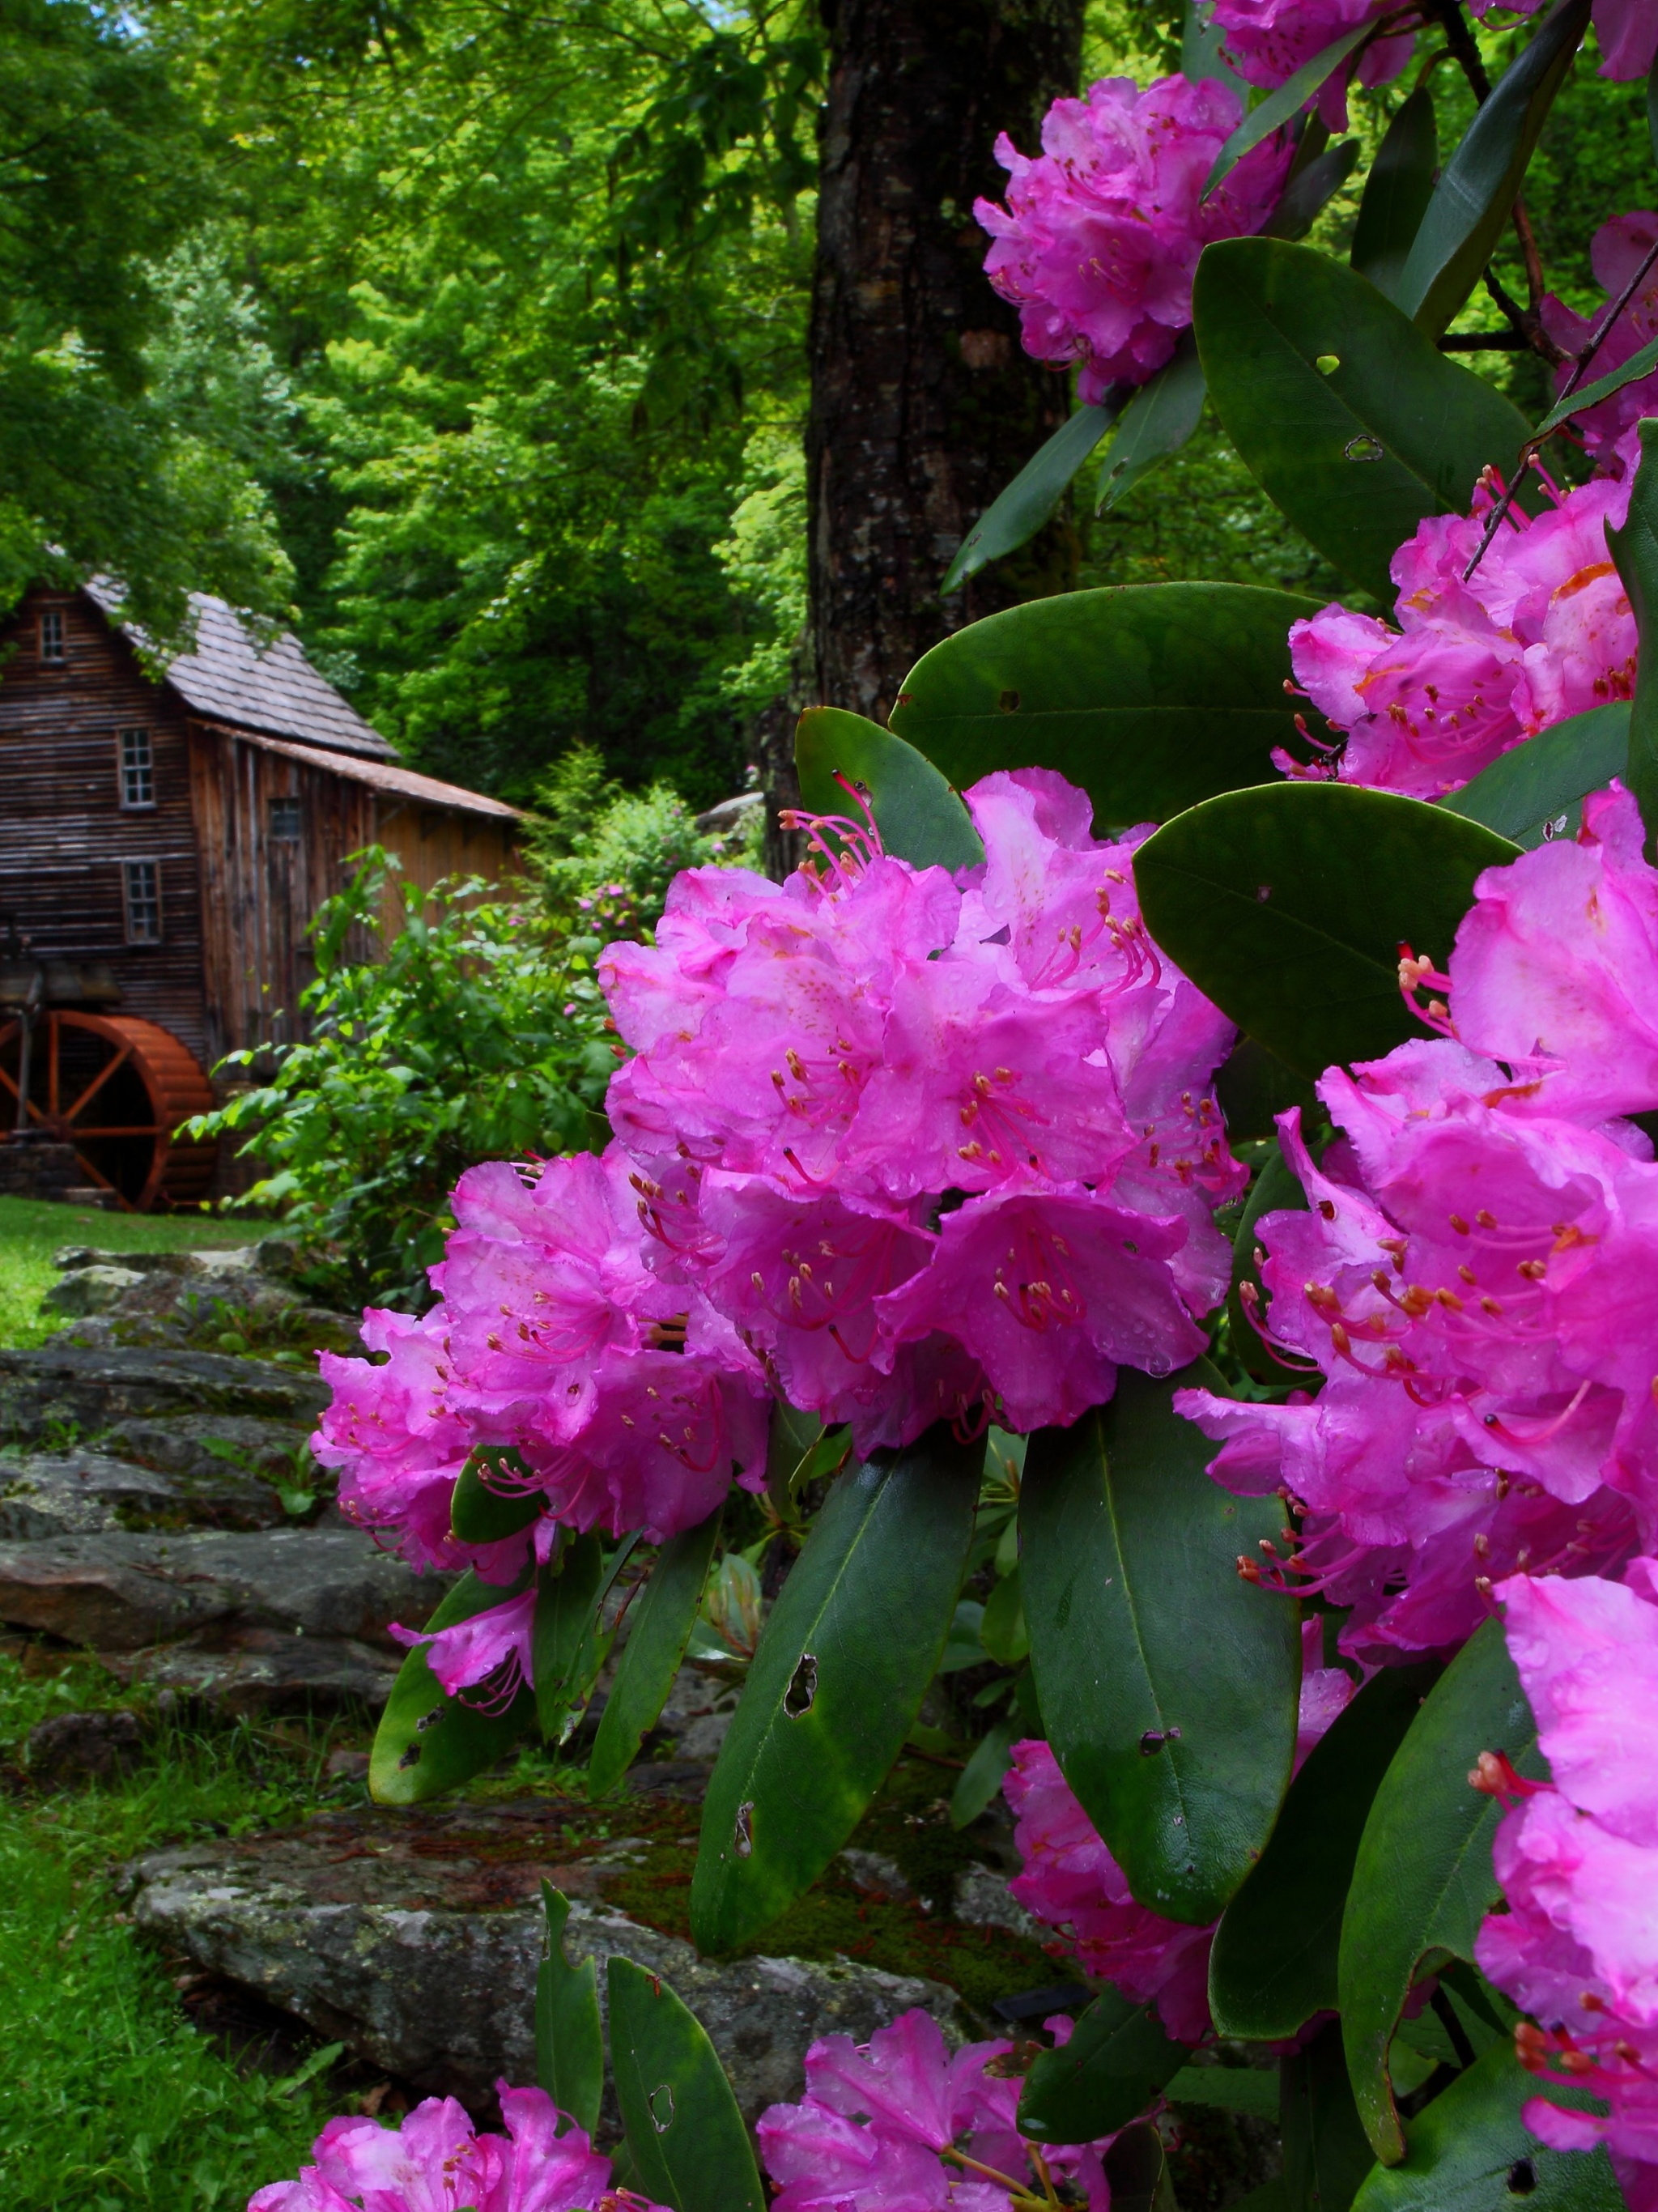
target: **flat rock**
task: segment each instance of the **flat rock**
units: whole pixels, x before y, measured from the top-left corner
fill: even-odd
[[[249,1480],[263,1475],[268,1481],[331,1488],[335,1479],[300,1450],[307,1432],[288,1421],[245,1414],[209,1413],[175,1414],[165,1419],[138,1414],[117,1421],[100,1438],[100,1444],[124,1458],[196,1484],[209,1484],[240,1472]]]
[[[392,1645],[384,1631],[392,1620],[410,1626],[422,1626],[447,1586],[441,1577],[421,1577],[383,1552],[361,1530],[329,1528],[171,1534],[114,1532],[0,1545],[0,1620],[105,1651],[135,1651],[216,1626],[269,1629]]]
[[[59,1454],[0,1455],[0,1541],[32,1540],[119,1529],[137,1530],[197,1528],[247,1530],[282,1526],[287,1516],[271,1486],[203,1452],[203,1464],[178,1478],[97,1451],[76,1449]]]
[[[62,1786],[88,1780],[110,1781],[133,1771],[143,1757],[143,1731],[137,1716],[129,1711],[70,1711],[50,1717],[33,1728],[27,1740],[27,1764],[31,1778],[43,1786]]]
[[[288,1633],[275,1629],[231,1627],[134,1652],[103,1652],[103,1663],[124,1682],[166,1690],[228,1717],[382,1711],[396,1680],[401,1656],[358,1640]]]
[[[323,1816],[298,1831],[197,1844],[144,1857],[129,1870],[134,1926],[203,1968],[228,1976],[422,2090],[481,2104],[497,2079],[534,2080],[533,1986],[543,1938],[538,1885],[544,1875],[573,1899],[565,1940],[570,1957],[598,1960],[602,2002],[606,1957],[624,1955],[667,1982],[704,2022],[750,2124],[768,2104],[801,2094],[805,2048],[823,2033],[847,2032],[860,2042],[911,2006],[926,2006],[954,2033],[960,2027],[956,1995],[941,1984],[853,1964],[760,1957],[723,1962],[701,1960],[688,1943],[641,1925],[604,1904],[604,1872],[629,1860],[625,1837],[573,1864],[561,1856],[567,1834],[556,1804],[538,1802],[391,1814],[373,1810]]]
[[[0,1349],[0,1437],[24,1445],[71,1436],[94,1436],[126,1419],[202,1413],[248,1415],[309,1429],[328,1400],[328,1389],[316,1375],[242,1357],[191,1351],[49,1346],[33,1350]]]

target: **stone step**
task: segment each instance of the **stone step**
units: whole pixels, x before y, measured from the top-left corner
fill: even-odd
[[[149,1856],[127,1870],[135,1927],[204,1969],[228,1976],[427,2094],[453,2094],[475,2109],[486,2102],[496,2080],[534,2081],[533,1990],[544,1936],[538,1885],[544,1875],[573,1899],[565,1944],[571,1959],[596,1958],[602,2002],[607,1957],[623,1955],[667,1982],[704,2022],[750,2124],[769,2103],[801,2095],[805,2048],[823,2034],[848,2033],[859,2043],[910,2007],[925,2006],[954,2034],[965,2026],[957,1995],[941,1983],[847,1961],[759,1956],[724,1962],[700,1959],[689,1943],[641,1924],[604,1903],[604,1875],[625,1866],[641,1846],[624,1835],[572,1860],[567,1805],[526,1800],[501,1805],[320,1815],[300,1830],[197,1844]],[[606,1810],[610,1826],[626,1829],[627,1801]]]
[[[421,1577],[377,1547],[367,1532],[347,1528],[167,1534],[122,1531],[0,1544],[0,1620],[105,1652],[133,1652],[215,1626],[271,1629],[310,1636],[352,1638],[397,1650],[385,1632],[388,1622],[422,1626],[447,1586],[443,1577]]]
[[[242,1357],[200,1352],[143,1349],[80,1349],[51,1346],[33,1350],[0,1349],[0,1439],[21,1444],[60,1444],[68,1438],[96,1437],[125,1419],[207,1413],[252,1416],[309,1430],[328,1399],[328,1389],[315,1374]]]
[[[228,1717],[351,1711],[378,1715],[388,1699],[403,1656],[355,1639],[295,1634],[270,1629],[230,1626],[133,1653],[103,1652],[102,1662],[122,1682],[167,1691]]]
[[[61,1454],[0,1454],[0,1542],[21,1542],[112,1531],[200,1528],[248,1531],[283,1526],[288,1518],[271,1484],[203,1451],[188,1473],[173,1475],[98,1451],[77,1449]]]

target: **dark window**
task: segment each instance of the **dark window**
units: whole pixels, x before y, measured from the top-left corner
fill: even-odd
[[[120,805],[125,811],[151,809],[155,805],[152,743],[149,730],[132,727],[118,732]]]
[[[132,945],[154,945],[161,941],[161,913],[159,864],[153,860],[132,860],[123,863],[123,884],[126,941]]]
[[[279,797],[271,799],[270,805],[270,835],[274,841],[295,842],[301,839],[302,828],[301,799],[296,797]]]
[[[64,615],[61,608],[46,608],[39,615],[39,655],[41,662],[60,664],[65,659]]]

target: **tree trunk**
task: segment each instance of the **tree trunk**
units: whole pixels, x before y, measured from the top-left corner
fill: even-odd
[[[1010,604],[1068,586],[1074,573],[1075,538],[1063,523],[943,600],[938,586],[966,531],[1069,412],[1067,380],[1023,354],[1016,311],[994,295],[981,268],[989,241],[972,217],[975,196],[1000,197],[1006,179],[992,151],[1003,129],[1024,152],[1037,152],[1041,118],[1054,97],[1078,88],[1084,0],[819,0],[829,44],[829,84],[822,124],[808,442],[811,628],[817,699],[884,720],[908,669],[940,635]]]

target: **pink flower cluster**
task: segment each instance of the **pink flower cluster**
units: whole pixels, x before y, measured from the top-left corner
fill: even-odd
[[[1636,277],[1658,240],[1658,215],[1639,210],[1610,220],[1595,234],[1591,255],[1594,275],[1609,296],[1605,309],[1589,319],[1582,319],[1551,294],[1543,302],[1542,315],[1547,335],[1574,356],[1606,329],[1585,375],[1591,381],[1619,370],[1658,334],[1658,270],[1651,270],[1613,325],[1606,328],[1606,317]],[[1631,474],[1635,449],[1620,444],[1642,417],[1658,410],[1658,372],[1635,380],[1574,419],[1588,448],[1612,474]],[[1556,390],[1562,391],[1574,373],[1569,362],[1558,370]],[[1658,36],[1658,15],[1652,18],[1655,36]]]
[[[696,1293],[736,1331],[792,1405],[852,1425],[859,1450],[907,1443],[939,1417],[1025,1429],[1071,1420],[1110,1395],[1120,1363],[1164,1374],[1194,1357],[1206,1341],[1196,1321],[1224,1296],[1230,1258],[1212,1209],[1243,1187],[1210,1089],[1230,1026],[1149,944],[1134,899],[1132,855],[1145,830],[1106,843],[1091,837],[1088,798],[1048,771],[991,775],[966,795],[987,858],[960,879],[886,857],[866,835],[780,886],[739,870],[695,870],[677,879],[653,946],[612,945],[599,969],[620,1032],[637,1054],[613,1079],[607,1110],[634,1163],[653,1267],[679,1298]]]
[[[1508,1905],[1485,1921],[1475,1948],[1479,1968],[1533,2018],[1516,2030],[1518,2053],[1529,2069],[1607,2100],[1605,2118],[1537,2098],[1525,2107],[1527,2125],[1557,2150],[1582,2150],[1606,2141],[1631,2212],[1658,2208],[1658,1559],[1632,1561],[1622,1583],[1592,1577],[1572,1582],[1515,1576],[1498,1586],[1508,1643],[1539,1724],[1539,1741],[1553,1778],[1545,1786],[1521,1780],[1504,1759],[1489,1752],[1480,1763],[1481,1785],[1516,1802],[1498,1828],[1494,1860]]]
[[[429,2099],[415,2108],[395,2130],[370,2118],[339,2117],[329,2122],[313,2146],[313,2164],[303,2168],[297,2181],[271,2184],[253,2195],[247,2212],[662,2212],[629,2191],[611,2191],[610,2159],[593,2150],[585,2132],[569,2124],[558,2134],[559,2112],[539,2088],[515,2089],[497,2084],[507,2136],[477,2131],[462,2106],[452,2099]]]
[[[1334,772],[1342,781],[1431,799],[1461,787],[1503,752],[1566,716],[1633,695],[1637,643],[1635,619],[1606,544],[1606,525],[1623,525],[1631,485],[1606,477],[1559,495],[1552,508],[1534,519],[1513,507],[1470,579],[1464,580],[1499,492],[1482,484],[1469,517],[1429,517],[1394,557],[1397,628],[1335,604],[1291,628],[1295,678],[1324,717],[1346,737]],[[1281,752],[1276,763],[1291,775],[1326,775],[1326,765],[1304,768]]]
[[[1023,1863],[1010,1893],[1037,1918],[1069,1935],[1081,1971],[1108,1981],[1135,2003],[1154,2002],[1169,2038],[1196,2046],[1212,2033],[1206,1983],[1213,1923],[1196,1926],[1174,1921],[1134,1902],[1126,1875],[1066,1782],[1048,1743],[1040,1739],[1016,1742],[1003,1790],[1016,1816],[1016,1844]],[[1356,1686],[1345,1670],[1322,1666],[1322,1621],[1314,1619],[1303,1628],[1303,1668],[1296,1759],[1297,1768],[1345,1708]]]
[[[981,198],[974,213],[994,240],[984,266],[997,292],[1020,307],[1024,349],[1040,361],[1079,366],[1081,398],[1096,403],[1114,383],[1141,384],[1165,365],[1192,318],[1192,282],[1198,258],[1206,243],[1258,231],[1277,203],[1292,152],[1281,136],[1247,154],[1206,202],[1201,191],[1216,155],[1242,115],[1239,100],[1219,82],[1171,76],[1139,92],[1131,79],[1102,79],[1082,99],[1060,98],[1043,119],[1042,155],[1026,158],[1001,134],[994,152],[1010,174],[1006,207]]]
[[[1601,52],[1600,76],[1625,82],[1647,76],[1658,53],[1658,15],[1649,0],[1594,0],[1593,20]],[[1471,0],[1475,15],[1482,18],[1494,8],[1500,7],[1528,15],[1543,5],[1545,0]]]
[[[844,2034],[820,2039],[805,2054],[805,2095],[800,2103],[773,2105],[762,2115],[756,2130],[766,2168],[779,2188],[773,2212],[1010,2212],[1011,2206],[1055,2202],[1051,2180],[1067,2185],[1066,2202],[1108,2212],[1110,2193],[1102,2164],[1111,2137],[1088,2145],[1039,2148],[1019,2136],[1016,2123],[1022,2080],[992,2070],[1013,2048],[1006,2040],[974,2044],[949,2055],[938,2024],[926,2012],[912,2009],[859,2047]],[[1063,2016],[1045,2024],[1063,2042],[1072,2024]]]
[[[1260,1224],[1269,1339],[1290,1368],[1327,1378],[1319,1397],[1246,1405],[1193,1390],[1175,1402],[1224,1447],[1210,1471],[1235,1491],[1284,1493],[1301,1516],[1298,1548],[1268,1575],[1322,1589],[1352,1610],[1343,1647],[1374,1656],[1455,1645],[1485,1617],[1494,1580],[1507,1574],[1612,1572],[1658,1533],[1658,1170],[1649,1138],[1618,1116],[1658,1106],[1658,877],[1642,858],[1643,828],[1632,800],[1616,786],[1587,802],[1583,831],[1484,874],[1443,977],[1407,960],[1406,978],[1446,993],[1429,1011],[1446,1036],[1404,1044],[1382,1061],[1327,1072],[1318,1091],[1342,1135],[1315,1164],[1293,1113],[1280,1118],[1281,1142],[1307,1193],[1309,1211],[1269,1213]]]
[[[1393,11],[1393,0],[1216,0],[1211,21],[1224,33],[1225,57],[1246,82],[1266,89],[1275,88],[1345,33]],[[1318,99],[1318,113],[1332,131],[1345,130],[1347,123],[1346,92],[1356,73],[1358,83],[1369,88],[1390,82],[1406,66],[1414,46],[1414,32],[1372,40],[1362,48],[1356,69],[1351,61],[1327,80]]]

